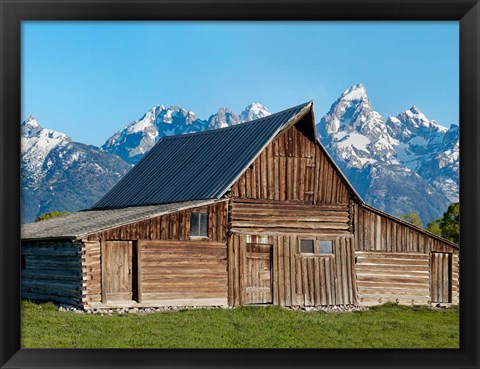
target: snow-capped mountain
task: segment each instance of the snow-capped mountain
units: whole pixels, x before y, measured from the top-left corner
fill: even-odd
[[[40,182],[45,177],[46,173],[43,169],[47,157],[52,150],[58,146],[64,146],[72,141],[66,134],[43,128],[40,125],[34,116],[29,116],[21,125],[21,161],[22,169],[29,173],[27,180],[29,185],[34,185]]]
[[[209,117],[208,122],[207,129],[214,129],[223,128],[239,124],[241,123],[241,119],[236,113],[229,109],[230,108],[224,107],[226,108],[220,108],[217,113]]]
[[[427,154],[419,165],[417,171],[421,176],[432,184],[436,188],[440,191],[452,202],[458,202],[459,196],[459,127],[453,124],[445,134],[441,143],[438,147],[438,151]]]
[[[458,126],[454,125],[449,129],[439,124],[434,120],[429,120],[418,107],[414,106],[395,117],[391,116],[387,119],[386,123],[396,151],[398,160],[404,165],[415,171],[441,192],[452,202],[458,201],[459,195],[459,145]]]
[[[247,121],[264,117],[271,114],[266,107],[258,103],[252,103],[243,110],[239,115],[227,107],[221,108],[216,113],[205,120],[199,119],[192,111],[176,106],[167,108],[162,105],[156,106],[149,111],[141,118],[132,122],[117,132],[105,142],[101,149],[107,152],[113,153],[119,156],[129,163],[134,164],[140,160],[146,152],[148,152],[161,137],[186,133],[203,131],[209,129],[223,128],[235,125]]]
[[[271,115],[271,113],[268,109],[268,108],[261,104],[257,102],[255,102],[246,107],[241,113],[239,117],[241,122],[245,122],[253,120],[258,119]]]
[[[101,148],[107,152],[113,153],[119,156],[129,163],[134,164],[143,157],[143,155],[151,149],[160,137],[180,134],[190,132],[200,131],[206,129],[207,122],[198,119],[194,113],[177,106],[167,108],[162,105],[158,105],[147,112],[139,119],[132,122],[109,138]]]
[[[450,131],[433,120],[430,120],[415,106],[395,117],[391,116],[385,121],[383,117],[373,109],[365,88],[361,83],[343,92],[317,126],[321,141],[365,200],[372,205],[395,215],[416,211],[426,223],[442,214],[450,202],[458,201],[458,129]]]
[[[418,170],[418,168],[425,156],[433,152],[439,152],[440,146],[448,129],[440,125],[434,120],[430,121],[415,105],[409,109],[395,117],[391,116],[387,119],[386,123],[389,135],[394,139],[393,142],[398,160],[405,165],[414,170]]]
[[[102,196],[126,173],[130,166],[116,155],[100,151],[98,148],[73,141],[65,134],[42,127],[34,117],[31,116],[21,124],[21,210],[22,222],[31,222],[39,215],[51,211],[74,211],[89,207]]]
[[[367,96],[365,88],[361,83],[346,90],[332,106],[329,111],[321,120],[317,127],[323,143],[329,147],[335,157],[344,162],[347,168],[361,168],[368,164],[374,164],[378,162],[389,164],[398,164],[393,146],[382,116],[372,108],[370,101]]]

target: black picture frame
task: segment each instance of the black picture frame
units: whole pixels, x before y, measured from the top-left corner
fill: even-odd
[[[0,0],[1,27],[0,182],[0,271],[1,275],[0,320],[0,364],[2,368],[77,368],[94,367],[99,368],[152,367],[173,368],[202,367],[269,367],[286,368],[290,367],[415,368],[479,368],[479,320],[478,315],[479,249],[480,127],[480,0],[327,0],[223,0],[121,0],[115,1],[91,0]],[[24,20],[225,20],[229,21],[246,20],[458,20],[460,24],[460,174],[461,238],[460,349],[444,349],[382,350],[372,349],[242,350],[127,349],[123,350],[27,349],[20,349],[20,234],[19,185],[20,155],[19,124],[21,120],[21,95],[20,82],[21,44],[20,23]]]

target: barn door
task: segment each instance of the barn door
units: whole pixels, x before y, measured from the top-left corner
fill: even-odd
[[[255,304],[272,303],[272,263],[271,259],[272,249],[272,244],[268,244],[246,243],[245,258],[246,258],[244,275],[245,281],[246,303],[249,304]]]
[[[104,264],[103,284],[105,291],[104,296],[107,301],[119,301],[132,300],[132,241],[105,241],[104,256]]]
[[[431,255],[430,274],[431,288],[431,294],[432,302],[439,303],[451,303],[452,269],[452,255],[448,253],[444,253],[432,252]]]

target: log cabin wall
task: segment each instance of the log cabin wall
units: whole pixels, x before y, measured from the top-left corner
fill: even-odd
[[[82,270],[80,254],[81,252],[81,244],[68,241],[53,241],[51,242],[41,241],[22,242],[21,253],[21,291],[22,299],[28,299],[42,301],[49,301],[71,305],[81,305],[82,285]]]
[[[135,306],[159,306],[180,304],[219,305],[225,304],[227,287],[226,276],[226,228],[227,206],[226,201],[210,205],[176,212],[121,226],[85,236],[81,250],[83,279],[82,302],[86,308],[101,308],[109,305],[102,298],[102,264],[102,247],[113,241],[132,241],[134,266],[138,280],[133,287]],[[208,212],[208,237],[190,237],[190,217],[192,212]],[[178,283],[177,294],[173,294],[172,286],[166,286],[172,278],[176,278]],[[206,273],[215,278],[215,283],[209,284]],[[174,271],[173,260],[179,267]],[[159,261],[166,256],[170,260]],[[201,287],[195,291],[195,284]],[[194,274],[199,278],[192,278]]]
[[[354,236],[359,304],[367,305],[377,304],[392,301],[407,304],[426,304],[432,302],[450,303],[459,304],[459,256],[458,249],[452,245],[393,218],[355,203],[354,208]],[[441,270],[442,275],[438,276],[437,270]],[[439,302],[439,295],[443,296]],[[443,259],[441,255],[447,255]]]
[[[232,186],[232,197],[236,198],[259,199],[294,202],[299,202],[309,204],[348,204],[350,199],[349,192],[344,182],[338,174],[331,161],[324,153],[323,149],[314,141],[313,131],[309,122],[310,117],[306,116],[296,124],[288,129],[273,140],[252,164]]]

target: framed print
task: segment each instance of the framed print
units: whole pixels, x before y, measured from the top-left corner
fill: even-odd
[[[480,6],[477,1],[224,1],[65,1],[59,2],[2,0],[1,80],[1,294],[1,367],[32,367],[429,367],[478,368],[478,254],[480,78]]]

